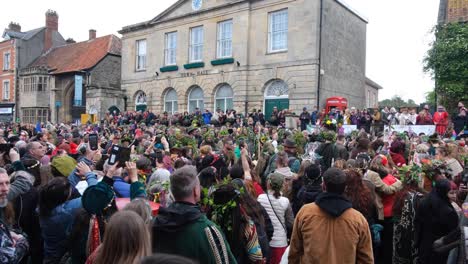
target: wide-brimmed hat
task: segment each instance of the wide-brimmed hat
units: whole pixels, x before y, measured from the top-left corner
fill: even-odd
[[[285,139],[282,145],[282,146],[288,148],[296,148],[296,145],[294,141],[290,139]]]
[[[187,134],[190,134],[194,131],[198,129],[197,127],[192,127],[194,126],[187,128]]]

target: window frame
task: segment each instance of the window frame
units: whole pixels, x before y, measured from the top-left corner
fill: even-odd
[[[275,11],[269,12],[268,15],[268,53],[272,53],[287,52],[288,50],[288,46],[289,24],[289,15],[288,8],[284,8],[286,9],[282,9]],[[273,32],[273,23],[274,15],[280,14],[281,13],[285,13],[286,15],[286,30],[279,30],[275,32]],[[274,34],[284,34],[285,32],[285,48],[276,49],[272,49],[274,48],[273,42]]]
[[[2,68],[5,72],[6,71],[11,69],[11,52],[9,51],[3,53],[3,63]],[[8,57],[8,60],[6,60],[6,57]],[[7,63],[8,61],[8,65]]]
[[[10,80],[3,80],[2,85],[2,100],[10,100],[10,91],[11,87],[10,84],[11,86]],[[6,84],[9,84],[6,86],[9,86],[5,90]],[[4,96],[7,94],[9,96]]]
[[[233,101],[234,95],[234,91],[230,85],[227,84],[223,85],[222,85],[217,88],[214,97],[214,111],[216,111],[219,107],[218,102],[218,100],[223,100],[224,102],[224,109],[219,108],[221,109],[224,112],[233,108],[234,106],[234,99]],[[227,96],[218,97],[218,94],[221,88],[225,87],[225,86],[229,87],[231,89],[232,95],[231,97]],[[226,107],[228,106],[228,100],[231,100],[231,103],[232,107],[230,108]]]
[[[136,71],[145,71],[147,67],[147,39],[140,39],[135,41],[135,67]],[[142,54],[140,54],[140,43],[143,43],[144,41],[145,49],[144,55]],[[141,63],[143,65],[140,65],[140,61]],[[140,60],[141,58],[141,62]]]
[[[173,114],[176,112],[178,112],[178,98],[177,91],[173,88],[169,88],[164,95],[164,111],[170,113],[168,114]],[[177,98],[174,100],[167,100],[167,97],[170,92],[171,92],[174,91],[176,95]],[[171,109],[167,109],[167,103],[171,103]]]
[[[187,100],[187,110],[190,114],[191,108],[191,101],[194,103],[196,103],[196,105],[194,109],[198,107],[199,109],[203,111],[204,106],[205,102],[204,97],[205,95],[203,89],[199,86],[194,86],[194,87],[190,89]],[[191,96],[195,90],[196,90],[199,89],[202,91],[202,98],[200,99],[192,99]],[[200,104],[201,101],[201,106]]]
[[[191,27],[189,33],[189,63],[200,62],[204,61],[203,60],[204,39],[204,29],[203,25],[199,25],[201,26]],[[196,43],[194,43],[194,30],[199,30],[201,31],[200,42]],[[197,49],[199,48],[198,52],[199,58],[195,58],[195,49]]]
[[[218,59],[229,58],[233,57],[233,49],[232,45],[233,31],[233,19],[229,19],[227,20],[221,21],[217,23],[217,47],[216,56]],[[230,33],[230,37],[228,38],[223,38],[223,33],[224,33],[223,29],[223,25],[224,25],[228,24],[229,23],[231,28]],[[230,50],[229,55],[223,55],[224,49],[225,51],[225,46],[223,46],[227,43],[230,43]]]
[[[166,66],[172,66],[177,65],[177,45],[178,31],[171,31],[173,32],[169,32],[165,33],[164,42],[164,61],[163,65]],[[168,38],[173,35],[174,35],[174,46],[170,45],[169,40],[171,39],[172,41],[172,38]],[[169,61],[169,59],[174,59],[172,60],[174,61]],[[173,53],[168,52],[173,51]],[[173,58],[172,57],[173,54]]]

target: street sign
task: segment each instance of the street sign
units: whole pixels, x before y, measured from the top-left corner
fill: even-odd
[[[56,107],[61,107],[62,105],[61,101],[56,101],[55,104]]]

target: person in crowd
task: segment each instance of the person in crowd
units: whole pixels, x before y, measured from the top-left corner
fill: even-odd
[[[240,191],[243,187],[242,182],[234,181],[233,183],[220,185],[213,194],[213,203],[212,218],[216,219],[226,237],[234,256],[238,263],[259,263],[267,259],[269,249],[268,242],[268,238],[265,232],[265,222],[263,217],[262,208],[252,197],[249,193],[240,194]],[[234,208],[232,205],[232,200],[237,204]],[[224,205],[227,209],[219,211]]]
[[[398,124],[401,125],[410,125],[410,114],[408,112],[408,108],[404,107],[402,109],[401,107],[401,112],[398,116]]]
[[[433,119],[431,114],[429,111],[430,109],[428,105],[425,105],[422,111],[420,111],[420,112],[416,119],[416,125],[433,125]]]
[[[306,106],[305,108],[304,106],[303,111],[299,117],[301,124],[301,131],[305,130],[307,129],[307,125],[310,124],[311,116],[309,112],[308,113]]]
[[[405,142],[398,138],[396,140],[391,143],[390,151],[390,155],[392,160],[397,167],[401,167],[407,164],[406,160],[404,156],[406,148],[405,146]]]
[[[314,152],[322,157],[321,162],[324,169],[325,170],[331,167],[334,160],[338,157],[338,153],[337,148],[333,141],[335,140],[335,133],[332,131],[328,131],[324,132],[324,138],[325,142],[321,143],[317,149]]]
[[[337,152],[337,159],[342,159],[346,161],[349,157],[349,153],[346,147],[346,139],[344,135],[338,135],[335,144]]]
[[[167,208],[161,208],[153,223],[152,229],[153,233],[152,246],[153,252],[173,254],[181,255],[196,260],[201,263],[218,263],[235,262],[235,259],[231,252],[230,247],[220,229],[204,215],[196,204],[200,199],[200,184],[197,175],[196,167],[191,166],[185,166],[173,172],[170,181],[170,189],[175,201]]]
[[[377,214],[376,207],[374,201],[374,195],[371,190],[364,182],[362,178],[362,174],[358,170],[352,169],[348,169],[344,171],[347,177],[346,188],[344,195],[352,204],[354,209],[360,212],[366,219],[370,227],[377,222]]]
[[[433,120],[434,125],[436,125],[436,132],[440,135],[444,135],[446,131],[449,121],[449,115],[446,111],[444,107],[441,105],[440,104],[437,108],[437,111],[434,113],[432,122]]]
[[[450,190],[450,182],[446,179],[443,179],[436,181],[435,186],[430,194],[425,198],[421,202],[416,213],[415,219],[416,225],[416,232],[415,237],[419,252],[418,253],[419,256],[418,263],[430,264],[433,263],[446,263],[448,258],[448,252],[440,253],[434,251],[433,246],[434,241],[442,237],[447,235],[458,227],[459,220],[456,212],[450,202],[448,194]]]
[[[418,248],[415,240],[416,230],[416,222],[415,216],[421,202],[426,192],[419,187],[420,180],[419,176],[409,173],[401,175],[404,185],[403,189],[396,193],[393,209],[394,221],[393,247],[394,249],[392,259],[392,263],[397,264],[412,263],[416,263],[418,259]]]
[[[203,116],[203,120],[204,124],[210,125],[209,124],[211,123],[211,119],[213,115],[209,110],[210,109],[205,109],[205,112],[201,115]]]
[[[43,144],[37,141],[35,141],[28,143],[26,146],[26,153],[22,158],[22,160],[29,160],[27,159],[41,161],[45,155],[47,151],[47,147]],[[45,165],[47,164],[42,164]]]
[[[0,251],[0,261],[3,263],[18,263],[28,254],[29,246],[28,240],[21,234],[19,234],[11,230],[10,229],[4,218],[4,211],[8,203],[8,198],[10,191],[10,179],[6,170],[2,168],[0,168],[0,234],[0,242],[1,246]]]
[[[151,255],[151,244],[150,235],[143,219],[135,212],[127,210],[125,211],[117,212],[111,217],[107,225],[102,244],[99,247],[88,259],[86,264],[101,263],[132,264],[139,264],[143,257]]]
[[[292,234],[288,260],[291,263],[374,263],[372,248],[372,241],[369,226],[364,216],[353,208],[351,202],[344,197],[343,194],[346,188],[346,174],[341,170],[334,168],[330,168],[323,174],[323,183],[324,192],[318,196],[315,202],[310,204],[304,205],[296,217]]]
[[[460,136],[464,134],[468,127],[468,122],[467,109],[464,107],[460,107],[459,109],[459,113],[453,116],[452,121],[454,125],[454,129],[457,136]]]
[[[284,175],[277,173],[271,173],[267,179],[267,193],[258,196],[258,201],[263,207],[267,211],[268,215],[272,222],[274,229],[273,235],[270,244],[271,253],[270,262],[272,264],[279,264],[282,256],[288,245],[288,234],[292,229],[294,218],[289,200],[281,195],[281,191],[284,183]]]
[[[321,184],[322,186],[322,172],[321,168],[318,164],[307,162],[305,162],[306,166],[305,166],[303,175],[299,177],[296,184],[293,183],[293,189],[298,189],[297,192],[293,192],[292,207],[294,215],[296,215],[302,207],[303,205],[311,203],[315,201],[317,197],[322,191]]]
[[[370,143],[371,143],[369,139],[367,137],[363,137],[358,139],[357,138],[357,143],[356,147],[352,149],[350,156],[351,159],[356,159],[357,156],[362,153],[366,153],[366,155],[369,151]]]

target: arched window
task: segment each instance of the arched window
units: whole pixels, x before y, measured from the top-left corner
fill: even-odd
[[[177,100],[178,100],[176,91],[172,88],[170,88],[166,93],[164,99],[164,111],[166,111],[170,114],[172,114],[178,111],[178,104]]]
[[[232,88],[228,85],[224,84],[217,89],[215,96],[215,110],[220,109],[225,112],[225,111],[229,109],[233,109],[233,92]]]
[[[274,99],[279,98],[288,98],[289,92],[288,86],[284,81],[280,80],[275,80],[269,84],[265,92],[265,98],[270,98]]]
[[[193,88],[192,89],[189,94],[188,101],[188,107],[189,113],[193,113],[197,107],[201,110],[203,110],[204,106],[204,95],[203,90],[199,87],[198,86]]]
[[[145,111],[147,107],[147,103],[146,94],[142,91],[138,91],[135,96],[135,107],[136,111]]]

